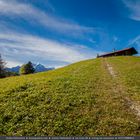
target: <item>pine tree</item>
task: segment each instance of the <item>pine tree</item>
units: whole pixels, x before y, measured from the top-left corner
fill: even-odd
[[[24,74],[28,74],[36,72],[35,71],[35,70],[31,62],[30,61],[26,64],[22,65],[22,67],[20,69],[20,73],[21,75]]]

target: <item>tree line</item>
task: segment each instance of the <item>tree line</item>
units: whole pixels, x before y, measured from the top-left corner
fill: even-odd
[[[35,72],[35,70],[33,66],[32,62],[29,61],[28,63],[22,65],[19,71],[19,74],[14,72],[7,71],[6,68],[6,63],[2,58],[0,53],[0,78],[4,78],[5,77],[19,75],[30,74]]]

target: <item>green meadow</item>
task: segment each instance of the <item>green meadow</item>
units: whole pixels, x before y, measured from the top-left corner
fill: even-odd
[[[0,135],[7,136],[113,136],[117,135],[121,136],[140,135],[140,121],[134,111],[130,109],[128,104],[123,100],[127,97],[134,102],[140,101],[140,57],[134,57],[130,56],[128,57],[113,57],[105,59],[101,58],[94,59],[78,62],[65,67],[50,71],[27,75],[22,76],[18,76],[0,79]],[[106,62],[113,66],[113,70],[118,74],[114,79],[110,74],[106,66]]]

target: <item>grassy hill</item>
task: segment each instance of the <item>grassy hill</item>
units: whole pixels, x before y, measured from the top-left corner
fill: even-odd
[[[0,135],[15,136],[42,136],[46,135],[51,136],[91,136],[104,135],[108,136],[113,135],[140,135],[140,120],[137,112],[134,111],[126,98],[129,99],[129,102],[136,103],[138,108],[140,97],[140,57],[113,57],[105,59],[101,58],[84,61],[79,62],[60,69],[29,75],[12,77],[3,79],[0,80]],[[112,77],[109,72],[106,63],[111,65],[116,73],[116,77]]]

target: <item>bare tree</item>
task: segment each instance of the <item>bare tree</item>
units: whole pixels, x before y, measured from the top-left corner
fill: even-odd
[[[6,77],[5,76],[5,64],[6,64],[3,60],[1,56],[1,53],[0,56],[0,78]]]

